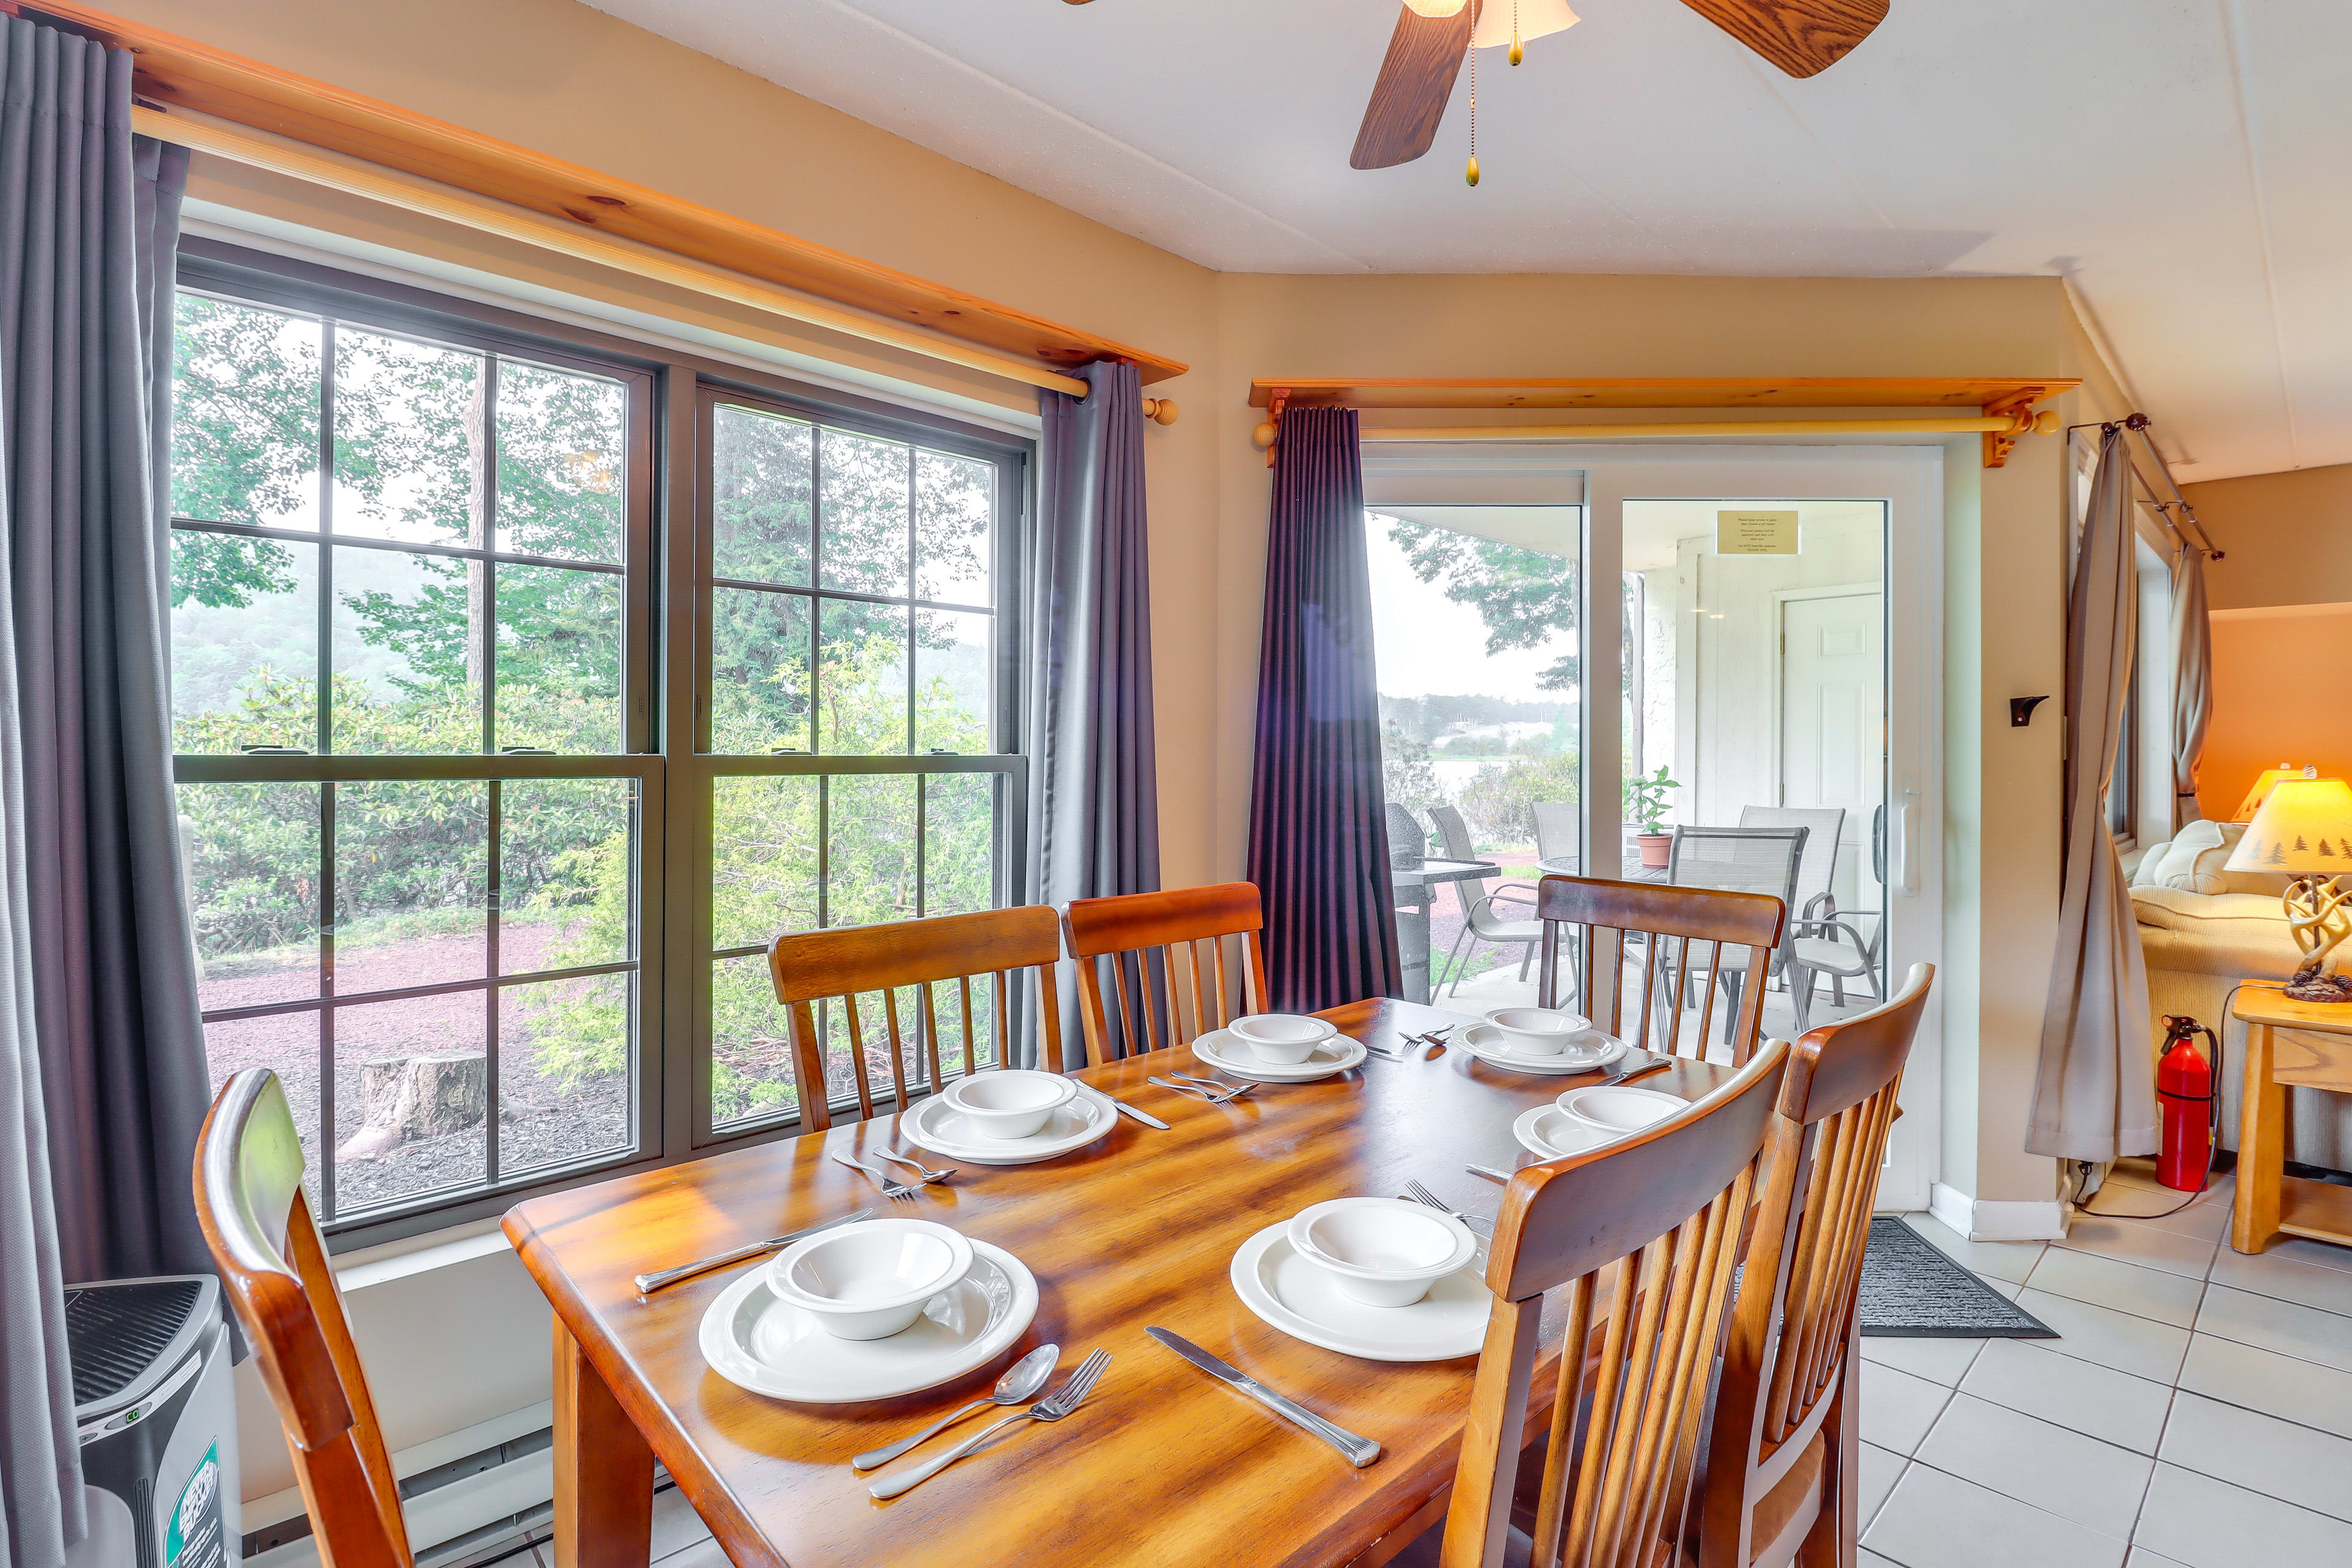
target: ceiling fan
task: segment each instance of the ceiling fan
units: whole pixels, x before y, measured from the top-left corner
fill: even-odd
[[[1478,47],[1505,42],[1517,42],[1564,28],[1578,19],[1559,0],[1404,0],[1350,157],[1355,169],[1386,168],[1416,160],[1430,149],[1475,32]],[[1689,6],[1789,76],[1809,78],[1836,63],[1869,35],[1888,12],[1889,0],[1682,0]],[[1491,4],[1495,16],[1480,16]]]

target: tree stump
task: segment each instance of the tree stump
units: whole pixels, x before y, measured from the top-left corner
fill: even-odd
[[[482,1052],[404,1057],[362,1063],[359,1071],[362,1127],[336,1150],[339,1161],[370,1160],[382,1157],[407,1142],[438,1137],[468,1130],[484,1122],[488,1105],[487,1058]]]

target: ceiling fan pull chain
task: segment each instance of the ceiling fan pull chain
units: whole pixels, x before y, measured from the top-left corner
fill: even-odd
[[[1466,47],[1469,57],[1470,75],[1469,125],[1470,138],[1470,153],[1465,173],[1466,184],[1474,188],[1479,184],[1480,171],[1475,151],[1475,132],[1477,101],[1476,88],[1477,55],[1475,38],[1475,26],[1479,13],[1483,11],[1482,0],[1471,0],[1473,14],[1469,40]]]
[[[1508,56],[1510,66],[1517,67],[1523,61],[1524,50],[1519,30],[1518,0],[1512,0],[1512,33]]]

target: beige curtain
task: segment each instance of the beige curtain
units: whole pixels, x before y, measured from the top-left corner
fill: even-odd
[[[2056,950],[2043,1022],[2039,1073],[2025,1147],[2033,1153],[2095,1162],[2156,1150],[2158,1135],[2147,984],[2126,881],[2105,822],[2105,806],[2134,666],[2137,595],[2130,468],[2120,426],[2105,429],[2088,510],[2078,543],[2067,624],[2066,757],[2063,779],[2063,880]]]
[[[2200,818],[2197,779],[2212,710],[2212,681],[2210,628],[2202,551],[2184,541],[2173,565],[2170,614],[2171,747],[2174,781],[2173,831]]]

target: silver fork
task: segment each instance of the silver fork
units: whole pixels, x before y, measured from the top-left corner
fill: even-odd
[[[1406,1184],[1409,1196],[1413,1201],[1458,1219],[1475,1233],[1491,1238],[1493,1232],[1492,1222],[1456,1210],[1416,1180],[1409,1180]]]
[[[1256,1086],[1254,1081],[1246,1081],[1240,1086],[1213,1078],[1207,1078],[1171,1071],[1170,1076],[1185,1083],[1196,1085],[1219,1092],[1231,1091],[1237,1094]]]
[[[1000,1419],[956,1447],[924,1464],[870,1482],[868,1491],[876,1500],[887,1500],[901,1494],[978,1448],[1003,1427],[1026,1420],[1055,1422],[1071,1415],[1088,1395],[1112,1359],[1109,1352],[1097,1347],[1085,1359],[1057,1392],[1026,1410]]]
[[[872,1167],[835,1152],[831,1157],[837,1163],[865,1173],[880,1188],[885,1196],[895,1201],[912,1201],[917,1189],[912,1185],[894,1181]]]
[[[908,1167],[920,1173],[922,1185],[944,1183],[958,1173],[955,1167],[934,1171],[923,1166],[919,1162],[887,1150],[875,1149],[869,1152],[874,1157]]]
[[[1223,1093],[1214,1093],[1189,1083],[1180,1083],[1150,1075],[1147,1081],[1168,1089],[1192,1097],[1213,1105],[1223,1104],[1245,1095],[1258,1087],[1255,1082],[1244,1084]]]

